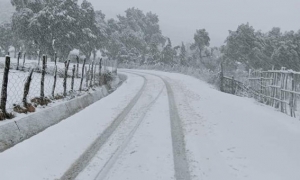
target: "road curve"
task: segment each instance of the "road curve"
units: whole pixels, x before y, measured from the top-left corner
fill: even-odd
[[[129,143],[135,133],[139,127],[141,123],[144,119],[148,111],[155,103],[162,93],[164,88],[162,88],[159,92],[157,96],[148,104],[137,122],[134,127],[130,132],[123,142],[110,157],[109,162],[108,160],[103,168],[102,168],[94,179],[95,180],[103,180],[106,176],[111,167],[113,166],[119,156],[124,150]],[[129,73],[130,73],[141,76],[145,78],[147,78],[144,76],[136,73],[128,72]]]
[[[95,157],[102,160],[102,165],[98,165],[98,172],[90,177],[91,180],[99,180],[110,179],[112,169],[116,170],[116,162],[119,161],[121,154],[126,157],[127,155],[123,153],[132,140],[140,126],[146,116],[149,112],[151,108],[157,101],[165,88],[165,103],[163,107],[168,115],[163,121],[169,121],[169,128],[164,125],[164,129],[169,129],[170,137],[169,142],[170,145],[167,151],[169,151],[172,158],[173,163],[167,163],[170,168],[173,168],[173,178],[170,176],[167,178],[179,180],[191,180],[188,162],[186,156],[186,152],[184,136],[181,119],[180,119],[175,101],[173,90],[167,79],[159,75],[131,70],[124,71],[124,72],[143,77],[145,83],[139,92],[124,110],[105,131],[102,135],[100,135],[97,139],[75,163],[71,167],[60,180],[83,179],[87,178],[84,174],[83,176],[79,173],[87,174],[84,169],[88,166],[88,168],[97,168],[95,165],[88,165]],[[160,90],[156,89],[154,93],[152,86],[158,83],[159,81],[162,86],[158,86]],[[154,128],[152,130],[148,129],[152,134],[157,133]],[[148,86],[148,80],[152,78],[151,82]],[[106,156],[105,151],[110,151]],[[113,179],[119,179],[114,175]],[[113,144],[112,148],[111,146],[107,144]],[[155,113],[160,116],[159,112]],[[160,174],[165,172],[157,172]],[[132,159],[128,161],[135,161]],[[154,82],[153,79],[157,79]],[[102,147],[102,146],[104,146],[104,151]]]
[[[153,74],[151,73],[146,73],[144,72],[142,73],[149,74],[159,77],[164,83],[167,89],[168,94],[169,106],[170,110],[169,111],[170,115],[171,127],[172,139],[173,151],[174,167],[176,180],[189,180],[191,179],[189,169],[188,160],[187,162],[185,143],[183,130],[182,125],[182,123],[179,116],[178,110],[176,105],[173,91],[169,83],[165,78],[160,75]]]
[[[117,117],[103,133],[89,146],[86,150],[72,165],[64,174],[60,179],[61,180],[71,180],[75,179],[78,175],[86,166],[99,150],[101,147],[107,140],[128,114],[137,102],[138,100],[141,96],[147,85],[147,80],[145,77],[141,76],[144,79],[144,83],[142,87],[136,95],[130,102],[126,107]]]

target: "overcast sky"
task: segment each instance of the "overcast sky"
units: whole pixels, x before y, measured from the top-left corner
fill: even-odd
[[[109,18],[114,17],[118,14],[124,14],[123,12],[130,7],[136,7],[146,12],[150,11],[158,15],[160,20],[160,24],[163,34],[171,38],[173,45],[178,45],[181,41],[188,42],[193,42],[193,35],[196,30],[204,28],[209,32],[212,46],[218,46],[223,43],[228,34],[228,30],[235,30],[239,24],[249,22],[255,29],[259,29],[263,31],[267,31],[274,27],[280,27],[284,30],[296,30],[300,29],[300,0],[89,0],[94,5],[95,9],[101,9]]]

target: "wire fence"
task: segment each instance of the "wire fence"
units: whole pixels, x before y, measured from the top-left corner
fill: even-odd
[[[4,61],[0,61],[0,84],[2,85],[1,92],[1,101],[0,110],[1,108],[0,120],[2,120],[10,117],[11,112],[25,113],[33,111],[39,105],[46,106],[49,102],[60,99],[71,99],[82,94],[83,92],[98,86],[106,84],[111,79],[109,79],[111,71],[116,72],[116,62],[105,59],[100,59],[87,62],[84,59],[83,63],[79,63],[79,58],[77,59],[77,63],[70,63],[70,61],[65,61],[64,63],[52,62],[47,63],[47,56],[43,56],[42,62],[33,61],[29,61],[26,63],[24,59],[21,63],[19,59],[11,59],[7,55]],[[7,82],[5,82],[5,76],[7,76]]]

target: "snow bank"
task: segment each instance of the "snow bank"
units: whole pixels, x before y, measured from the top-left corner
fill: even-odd
[[[94,92],[86,94],[80,97],[59,104],[45,109],[29,115],[23,118],[7,122],[0,125],[0,152],[1,152],[17,144],[18,143],[35,135],[49,127],[58,123],[64,119],[73,115],[88,106],[108,95],[110,90],[107,86],[103,86]],[[120,75],[121,77],[116,76],[115,80],[111,84],[111,89],[114,90],[120,85],[120,83],[126,79],[126,75]]]

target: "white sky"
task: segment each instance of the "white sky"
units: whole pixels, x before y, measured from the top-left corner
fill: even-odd
[[[95,9],[101,9],[109,18],[114,17],[118,14],[122,14],[127,8],[134,7],[138,8],[146,12],[150,11],[158,15],[160,20],[160,24],[163,34],[171,38],[173,45],[178,45],[181,41],[188,42],[193,42],[193,35],[196,30],[204,28],[209,32],[212,46],[220,46],[224,41],[228,34],[228,30],[235,30],[239,24],[248,22],[256,29],[260,29],[265,32],[269,30],[273,27],[280,27],[284,30],[300,30],[300,0],[89,0],[94,5]]]

